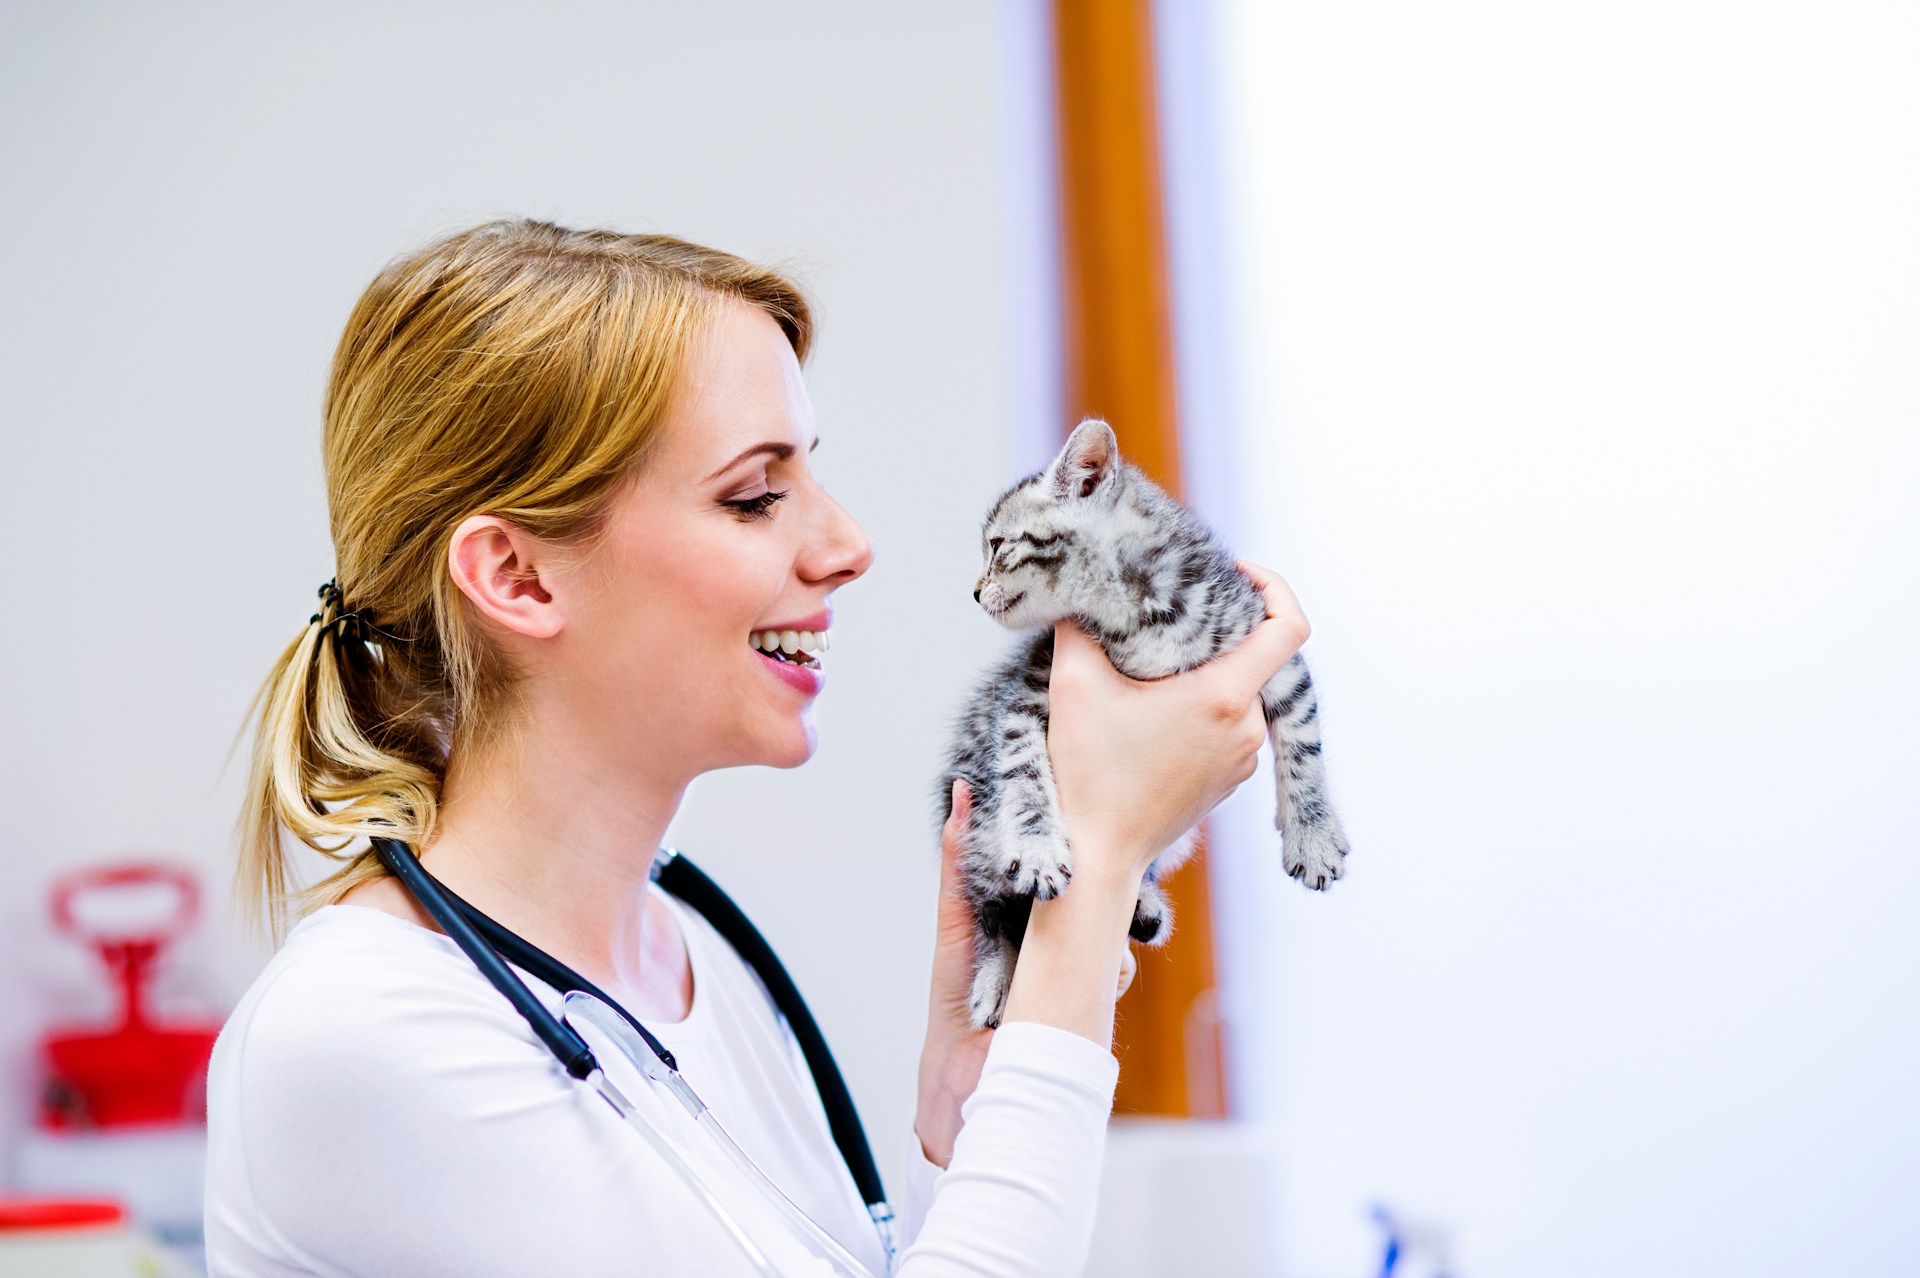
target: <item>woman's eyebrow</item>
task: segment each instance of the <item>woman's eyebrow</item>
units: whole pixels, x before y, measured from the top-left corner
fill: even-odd
[[[772,455],[782,462],[791,459],[795,451],[792,445],[782,442],[765,442],[749,447],[716,470],[702,482],[712,482],[743,461],[753,456],[764,453]],[[820,441],[817,435],[809,449],[809,453],[816,449]]]

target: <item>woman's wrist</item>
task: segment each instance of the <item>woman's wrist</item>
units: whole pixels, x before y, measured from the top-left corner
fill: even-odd
[[[1072,868],[1071,885],[1078,889],[1084,882],[1096,892],[1109,898],[1120,897],[1131,903],[1137,900],[1142,879],[1147,868],[1168,844],[1148,847],[1136,830],[1102,828],[1114,822],[1093,819],[1091,814],[1066,815],[1063,811],[1062,822],[1071,833],[1068,841]]]
[[[1085,859],[1065,893],[1048,901],[1033,903],[1002,1020],[1051,1024],[1110,1049],[1117,987],[1139,888],[1138,875],[1099,869],[1113,860]]]

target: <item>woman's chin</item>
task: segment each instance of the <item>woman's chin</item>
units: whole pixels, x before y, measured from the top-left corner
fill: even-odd
[[[777,737],[764,743],[755,762],[768,766],[785,769],[795,768],[807,762],[817,750],[818,732],[810,707],[802,717],[791,722]]]

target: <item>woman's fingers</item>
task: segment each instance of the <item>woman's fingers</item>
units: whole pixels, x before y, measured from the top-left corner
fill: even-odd
[[[1122,961],[1117,983],[1117,996],[1123,996],[1130,987],[1137,973],[1138,963],[1130,945],[1123,952]]]
[[[1283,668],[1309,637],[1310,627],[1291,589],[1280,576],[1247,561],[1237,559],[1236,564],[1260,590],[1266,603],[1269,618],[1259,623],[1239,646],[1215,659],[1212,664],[1222,669],[1224,677],[1230,680],[1237,700],[1251,700]]]
[[[950,793],[950,813],[943,829],[943,854],[946,861],[951,862],[959,850],[970,813],[971,795],[970,787],[964,779],[955,778]]]
[[[1309,627],[1297,599],[1286,581],[1276,573],[1250,561],[1236,559],[1235,564],[1254,584],[1266,600],[1269,618],[1290,618],[1295,620],[1302,631],[1301,641],[1304,642]]]

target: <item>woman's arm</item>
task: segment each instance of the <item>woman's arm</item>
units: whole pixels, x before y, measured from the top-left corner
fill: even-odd
[[[937,936],[926,1038],[920,1062],[919,1101],[914,1127],[923,1160],[943,1169],[950,1161],[954,1140],[962,1124],[961,1108],[977,1087],[994,1031],[973,1029],[967,1010],[972,975],[974,926],[961,890],[958,863],[971,806],[971,790],[964,781],[956,781],[949,818],[943,829]],[[1127,991],[1138,969],[1131,947],[1121,944],[1114,1000]],[[1087,1027],[1112,1020],[1112,1000],[1100,1008],[1097,1001]],[[1045,983],[1049,976],[1037,972],[1031,979]],[[1081,1033],[1096,1042],[1102,1041],[1097,1033]],[[1087,905],[1099,894],[1090,890]]]

